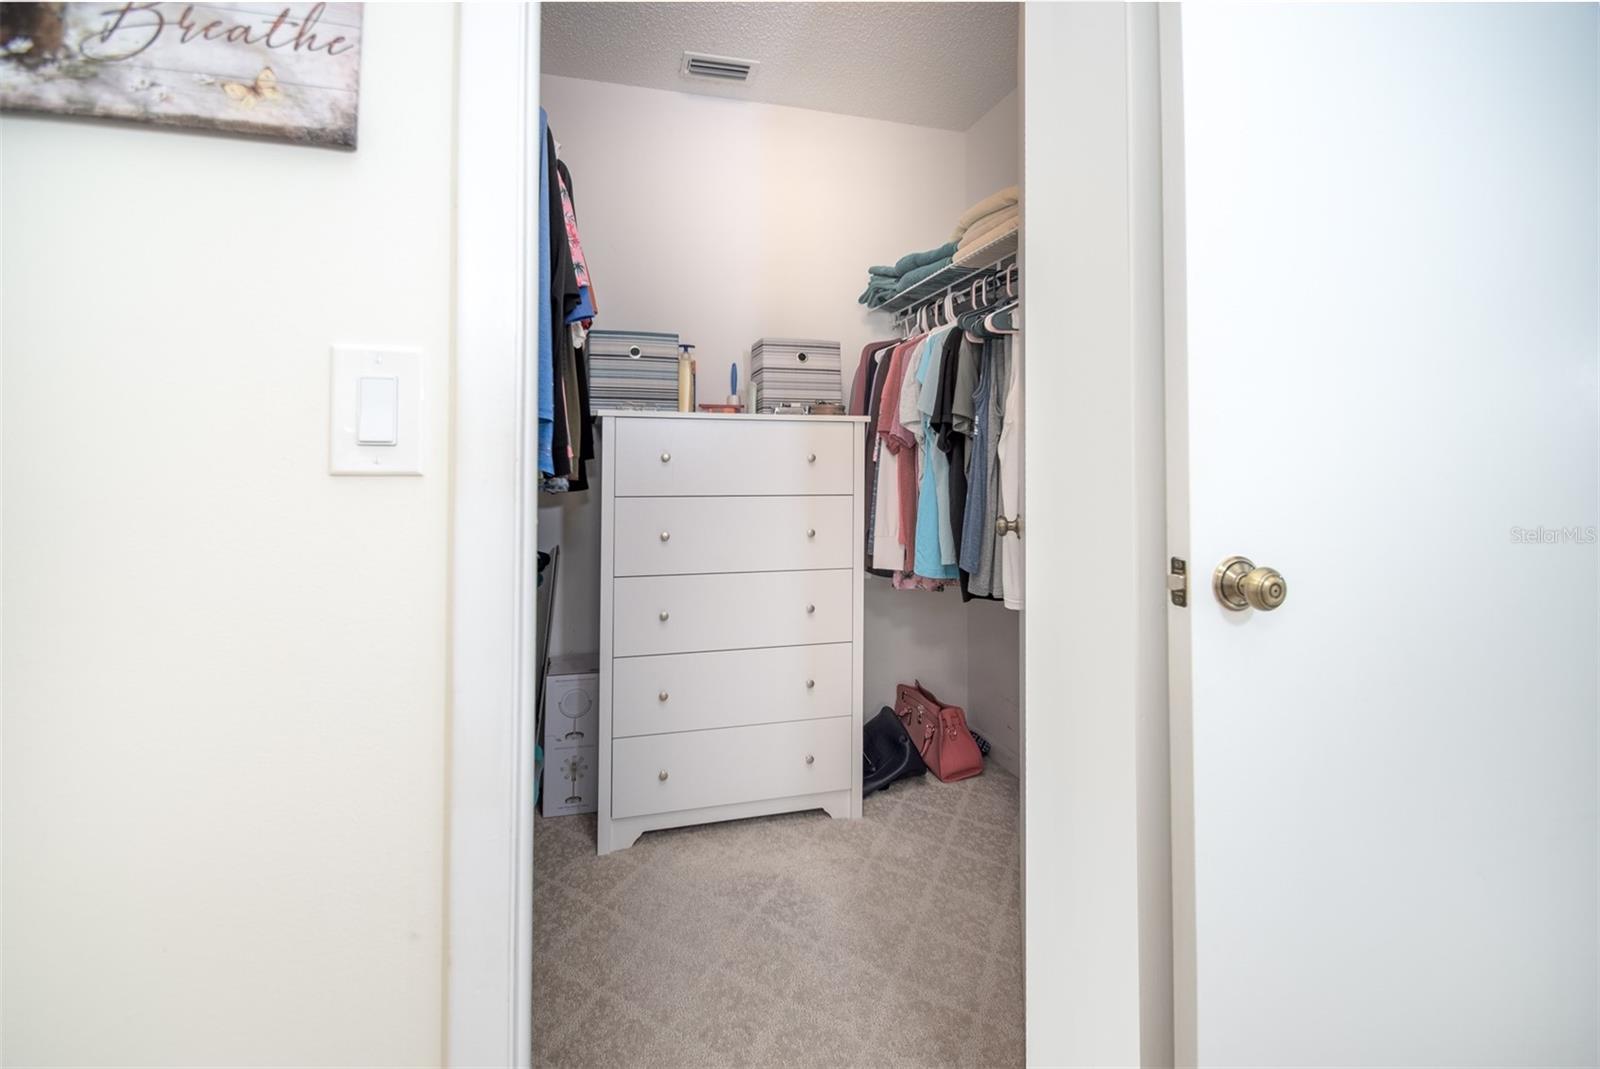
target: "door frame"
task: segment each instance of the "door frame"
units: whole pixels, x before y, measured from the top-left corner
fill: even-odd
[[[534,755],[536,680],[537,429],[536,244],[538,189],[539,6],[473,2],[459,7],[456,118],[456,233],[450,647],[449,823],[444,1064],[452,1066],[530,1066],[531,1056]]]
[[[1032,331],[1026,389],[1062,399],[1029,427],[1094,435],[1093,447],[1024,467],[1028,592],[1022,664],[1023,902],[1029,1064],[1170,1064],[1172,1050],[1165,617],[1163,408],[1161,390],[1159,79],[1154,9],[1107,3],[1024,6],[1022,53],[1024,180],[1035,193],[1024,206],[1023,283],[1052,313]],[[460,8],[457,63],[456,280],[451,589],[450,817],[444,1062],[452,1066],[528,1066],[531,1062],[533,777],[537,513],[535,284],[539,6],[468,2]],[[1084,570],[1069,563],[1097,556],[1117,566]]]
[[[1171,882],[1166,654],[1165,482],[1159,40],[1155,6],[1094,3],[1027,3],[1024,8],[1024,286],[1037,313],[1027,319],[1025,422],[1033,442],[1024,468],[1028,586],[1024,653],[1025,735],[1025,899],[1029,1065],[1171,1065],[1172,1055]]]

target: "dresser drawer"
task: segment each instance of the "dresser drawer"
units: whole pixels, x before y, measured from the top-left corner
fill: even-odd
[[[852,494],[855,483],[851,424],[798,420],[716,419],[669,419],[627,418],[613,420],[615,441],[606,445],[615,449],[615,496]]]
[[[613,581],[612,655],[616,657],[851,641],[855,576],[851,570],[814,571],[618,578]]]
[[[794,497],[646,497],[617,499],[615,503],[614,572],[615,576],[849,568],[853,565],[853,526],[851,496],[798,496]]]
[[[612,816],[618,818],[849,789],[853,750],[861,741],[852,738],[851,717],[619,739],[612,744]]]
[[[612,692],[613,738],[845,716],[852,714],[852,647],[849,643],[615,659]]]

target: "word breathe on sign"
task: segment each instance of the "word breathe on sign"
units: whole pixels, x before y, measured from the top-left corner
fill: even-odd
[[[175,30],[178,44],[221,41],[231,44],[262,45],[269,49],[291,48],[295,52],[325,51],[328,56],[336,56],[355,49],[355,43],[342,34],[322,42],[316,30],[327,9],[327,3],[313,4],[302,19],[295,20],[291,7],[284,7],[262,30],[261,23],[229,22],[218,19],[202,24],[195,19],[195,5],[186,5],[174,21],[169,22],[159,3],[128,3],[110,12],[111,20],[103,30],[83,42],[79,49],[86,58],[103,62],[128,60],[143,53],[157,43],[169,28]]]
[[[127,3],[0,4],[0,108],[131,120],[149,123],[275,137],[308,144],[355,148],[358,105],[362,4],[318,2],[257,9],[205,4]]]

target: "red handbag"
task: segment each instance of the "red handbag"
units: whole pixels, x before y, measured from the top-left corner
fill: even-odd
[[[942,782],[954,782],[982,773],[983,757],[967,726],[964,710],[959,707],[943,705],[919,683],[898,685],[895,710],[926,764]]]

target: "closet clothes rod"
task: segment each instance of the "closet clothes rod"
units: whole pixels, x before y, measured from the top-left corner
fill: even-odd
[[[1007,264],[1014,264],[1019,247],[1017,231],[1011,231],[963,254],[967,261],[963,263],[951,263],[922,280],[890,297],[873,310],[897,315],[932,298],[941,297],[950,289],[972,281]]]
[[[942,305],[949,299],[966,302],[968,312],[981,307],[998,310],[1008,304],[1020,305],[1018,267],[1013,254],[1004,262],[990,269],[975,271],[926,296],[920,297],[912,304],[897,313],[894,322],[902,334],[923,319],[925,313]],[[981,289],[985,299],[980,299],[977,294]]]

